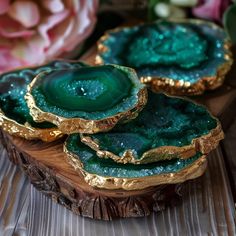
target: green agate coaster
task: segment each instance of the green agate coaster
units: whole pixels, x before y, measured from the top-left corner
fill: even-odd
[[[71,134],[68,138],[64,146],[64,152],[66,153],[69,163],[77,170],[82,173],[86,182],[93,187],[99,188],[110,189],[138,190],[153,186],[164,184],[169,184],[180,183],[190,179],[196,178],[204,173],[207,164],[205,156],[200,153],[197,153],[189,159],[179,159],[177,154],[173,160],[168,160],[154,163],[137,165],[131,164],[123,164],[117,163],[110,159],[102,159],[98,157],[94,151],[87,146],[81,143],[79,134]]]
[[[55,125],[47,122],[39,123],[34,122],[30,114],[29,109],[26,102],[24,98],[27,89],[27,85],[31,82],[36,75],[44,71],[48,71],[58,69],[80,68],[82,64],[77,62],[69,61],[56,60],[41,66],[28,68],[24,68],[2,74],[0,77],[0,127],[5,131],[13,135],[21,137],[28,139],[41,139],[44,141],[52,141],[56,139],[62,135],[62,134]]]
[[[118,125],[108,133],[101,133],[89,135],[81,134],[81,141],[96,151],[98,156],[102,158],[110,158],[119,163],[131,163],[135,164],[148,163],[164,160],[169,160],[173,159],[177,156],[182,159],[190,158],[198,152],[208,154],[211,150],[215,149],[219,142],[224,136],[219,122],[216,118],[212,117],[205,107],[196,104],[191,101],[180,98],[172,97],[162,94],[157,94],[150,92],[148,95],[148,100],[147,104],[136,119],[122,125]]]
[[[139,80],[134,70],[126,67],[110,65],[92,67],[86,66],[77,69],[57,70],[40,73],[28,87],[26,98],[31,114],[36,122],[48,121],[58,126],[59,130],[64,133],[92,133],[108,131],[112,128],[119,122],[123,122],[136,117],[138,113],[146,103],[147,99],[147,88]]]
[[[104,64],[111,63],[123,65],[134,68],[142,82],[148,84],[153,91],[158,92],[163,91],[175,95],[192,95],[201,94],[208,89],[214,89],[222,85],[225,75],[230,69],[232,62],[232,56],[229,48],[231,44],[224,30],[212,23],[206,21],[190,19],[192,20],[160,20],[154,23],[144,24],[132,27],[119,28],[109,31],[102,37],[98,43],[98,54],[96,58],[97,64]]]

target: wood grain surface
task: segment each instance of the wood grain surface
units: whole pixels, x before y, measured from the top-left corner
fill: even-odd
[[[198,236],[203,235],[235,235],[234,220],[234,211],[232,203],[232,196],[227,192],[230,192],[227,178],[225,178],[225,170],[220,149],[212,153],[209,159],[209,169],[203,177],[196,180],[188,182],[185,187],[184,201],[182,205],[173,208],[169,208],[165,211],[159,214],[153,214],[148,217],[137,219],[133,219],[117,220],[110,222],[95,221],[84,218],[75,218],[64,208],[51,202],[32,188],[31,193],[35,200],[32,202],[31,209],[39,208],[38,216],[33,219],[30,223],[32,228],[31,235],[37,234],[39,224],[41,229],[43,228],[42,235],[55,235],[56,232],[62,235],[102,235],[106,236],[110,235],[131,236],[142,235],[149,236],[156,235],[160,236],[179,235],[183,236],[186,235]],[[58,226],[48,234],[48,225]],[[28,216],[33,217],[34,211],[30,211]],[[43,218],[47,218],[47,221],[43,221]],[[42,220],[38,225],[38,219]],[[71,228],[73,224],[73,230]]]
[[[0,144],[0,235],[8,236],[15,235],[26,235],[27,231],[26,217],[29,205],[29,195],[30,185],[29,181],[22,171],[18,167],[14,165],[8,160],[6,152]]]
[[[198,179],[188,182],[184,187],[184,200],[182,205],[170,208],[159,214],[153,214],[148,217],[115,220],[111,222],[98,221],[80,217],[63,207],[55,203],[31,186],[19,170],[19,169],[9,162],[5,152],[2,148],[0,162],[1,170],[0,174],[1,184],[1,190],[5,187],[5,191],[0,192],[1,205],[0,220],[0,235],[14,235],[21,236],[25,235],[40,236],[66,236],[71,235],[88,236],[93,235],[110,236],[117,235],[122,236],[151,235],[170,236],[178,235],[183,236],[187,235],[191,236],[212,235],[236,235],[234,220],[235,216],[234,204],[226,171],[221,150],[220,148],[210,154],[209,161],[209,167],[205,175]],[[5,176],[11,176],[11,178],[2,180]],[[12,188],[15,184],[15,198]],[[1,199],[5,199],[4,203]]]

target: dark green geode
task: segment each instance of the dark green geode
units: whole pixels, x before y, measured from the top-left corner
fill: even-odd
[[[107,177],[130,178],[134,178],[145,177],[154,175],[158,175],[168,173],[176,173],[192,164],[203,154],[198,153],[194,156],[186,160],[180,159],[176,155],[176,159],[163,161],[155,163],[135,165],[133,164],[123,164],[117,163],[110,159],[102,159],[98,157],[95,152],[85,145],[81,143],[80,138],[78,134],[70,135],[66,142],[66,149],[70,152],[76,155],[78,159],[82,164],[85,171],[91,174]]]
[[[39,128],[46,128],[55,127],[50,123],[45,122],[41,123],[35,123],[29,113],[29,109],[24,98],[27,89],[27,85],[31,82],[36,75],[44,71],[48,71],[58,69],[64,69],[79,68],[84,65],[81,63],[76,62],[76,63],[69,62],[63,61],[57,60],[59,61],[53,61],[49,63],[42,66],[30,68],[26,68],[6,73],[2,74],[0,77],[0,109],[4,112],[5,116],[23,125],[28,122],[32,127]]]
[[[217,120],[212,117],[206,109],[205,107],[196,104],[190,101],[174,97],[170,97],[166,95],[149,92],[147,105],[144,108],[139,114],[137,118],[127,123],[120,125],[118,125],[108,133],[101,133],[89,135],[95,143],[99,144],[99,150],[104,151],[108,151],[120,157],[123,155],[126,150],[131,150],[136,160],[140,159],[144,153],[152,149],[164,146],[175,146],[180,147],[190,145],[193,139],[198,138],[208,133],[213,129],[217,127]],[[169,152],[167,150],[160,159],[171,159],[166,156]]]
[[[112,116],[120,112],[123,112],[133,108],[138,101],[138,97],[137,95],[141,88],[144,88],[137,78],[135,73],[131,70],[125,67],[110,65],[105,66],[87,67],[70,70],[61,70],[55,71],[39,76],[31,91],[37,107],[45,112],[52,113],[55,115],[67,118],[81,118],[89,120],[96,120]]]
[[[109,50],[102,50],[99,55],[104,63],[111,63],[123,65],[135,68],[140,78],[148,76],[162,78],[167,78],[175,80],[180,80],[185,82],[196,83],[200,78],[207,77],[216,76],[218,67],[227,61],[225,57],[225,41],[227,38],[226,33],[221,29],[207,22],[199,21],[190,21],[176,23],[171,21],[162,20],[156,22],[109,32],[108,37],[102,40],[102,44]]]

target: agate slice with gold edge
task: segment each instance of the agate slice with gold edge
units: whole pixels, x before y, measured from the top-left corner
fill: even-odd
[[[96,58],[96,64],[103,64],[111,63],[123,65],[134,68],[142,82],[148,84],[152,90],[158,92],[162,91],[174,95],[193,95],[202,94],[205,90],[214,89],[222,85],[226,74],[229,70],[232,64],[232,54],[230,50],[231,43],[224,30],[215,24],[206,21],[194,19],[187,19],[173,20],[162,20],[152,23],[144,24],[132,27],[119,28],[109,31],[102,37],[98,43],[98,54]]]
[[[29,109],[24,98],[27,89],[27,85],[31,82],[36,75],[44,71],[48,71],[58,69],[64,69],[81,67],[81,63],[70,61],[56,60],[40,66],[28,68],[24,68],[13,71],[6,73],[0,75],[0,128],[12,135],[25,138],[30,140],[33,139],[40,139],[44,141],[52,141],[62,136],[62,134],[54,124],[48,122],[37,123],[33,120],[30,114]]]
[[[141,164],[173,159],[177,156],[181,159],[188,159],[200,152],[206,156],[211,150],[215,149],[219,142],[224,136],[221,126],[217,118],[213,117],[204,106],[199,105],[191,101],[186,99],[168,96],[164,94],[156,94],[149,91],[147,104],[140,113],[137,118],[124,124],[115,126],[112,130],[106,133],[100,133],[88,135],[86,134],[81,134],[81,141],[93,149],[100,158],[109,158],[118,163],[124,163]]]
[[[146,103],[147,99],[147,89],[139,80],[134,70],[129,68],[115,65],[94,66],[96,67],[84,66],[77,69],[57,70],[45,72],[38,75],[28,87],[26,98],[30,113],[33,117],[35,121],[40,122],[47,121],[56,125],[60,131],[67,134],[74,133],[94,133],[107,131],[113,128],[116,124],[136,117],[138,113]]]
[[[84,180],[90,185],[95,188],[100,188],[113,190],[117,189],[130,190],[138,190],[153,186],[156,186],[164,184],[171,184],[180,183],[190,179],[196,178],[200,176],[204,173],[207,164],[206,157],[199,152],[190,158],[186,159],[180,159],[176,154],[175,159],[146,164],[137,165],[131,164],[125,164],[117,163],[110,159],[102,159],[97,156],[95,151],[94,151],[87,146],[81,143],[79,134],[71,134],[66,141],[64,148],[64,152],[66,153],[69,163],[80,173],[84,176]]]

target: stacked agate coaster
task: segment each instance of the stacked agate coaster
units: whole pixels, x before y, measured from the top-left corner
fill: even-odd
[[[82,63],[67,61],[56,60],[39,67],[25,68],[5,73],[0,76],[0,127],[5,131],[13,135],[25,138],[30,140],[33,139],[40,139],[44,141],[52,141],[62,136],[62,132],[58,130],[58,128],[50,122],[36,123],[33,119],[29,112],[29,109],[24,98],[27,89],[27,85],[33,80],[36,75],[44,71],[56,70],[60,69],[79,68],[82,66]]]
[[[206,156],[211,150],[215,149],[219,142],[223,137],[223,133],[220,125],[217,119],[211,116],[205,108],[190,101],[174,97],[169,97],[163,94],[155,94],[150,91],[147,104],[139,114],[137,118],[126,123],[117,125],[111,131],[104,133],[90,134],[74,134],[69,137],[65,144],[64,149],[68,157],[69,162],[79,171],[83,174],[86,182],[90,185],[97,188],[135,190],[147,188],[147,187],[173,183],[180,183],[198,177],[203,174],[206,167]]]
[[[202,94],[205,90],[214,89],[222,85],[226,74],[230,69],[232,62],[232,56],[230,50],[231,44],[224,30],[212,23],[199,20],[162,20],[152,23],[140,25],[132,27],[117,28],[108,32],[102,37],[98,43],[98,54],[96,60],[98,64],[114,63],[134,68],[137,72],[139,77],[142,82],[147,84],[153,91],[158,92],[163,91],[173,95],[195,95]]]
[[[220,124],[216,118],[212,117],[205,108],[190,101],[162,94],[148,93],[145,85],[140,82],[134,70],[126,67],[114,65],[107,65],[91,67],[81,64],[79,68],[64,69],[44,71],[38,74],[30,84],[25,97],[33,119],[37,122],[50,122],[57,126],[60,132],[70,135],[64,145],[64,151],[68,158],[69,163],[84,177],[85,182],[95,188],[110,189],[137,190],[159,185],[180,183],[197,177],[203,174],[206,167],[206,155],[217,146],[223,135]]]
[[[30,112],[36,122],[50,122],[54,124],[65,134],[76,133],[94,133],[107,131],[113,128],[118,122],[122,122],[134,118],[147,102],[147,91],[144,85],[140,83],[133,69],[115,65],[108,65],[93,67],[85,66],[80,68],[71,70],[55,70],[43,72],[36,76],[28,88],[28,92],[26,96],[27,103],[30,109]]]

